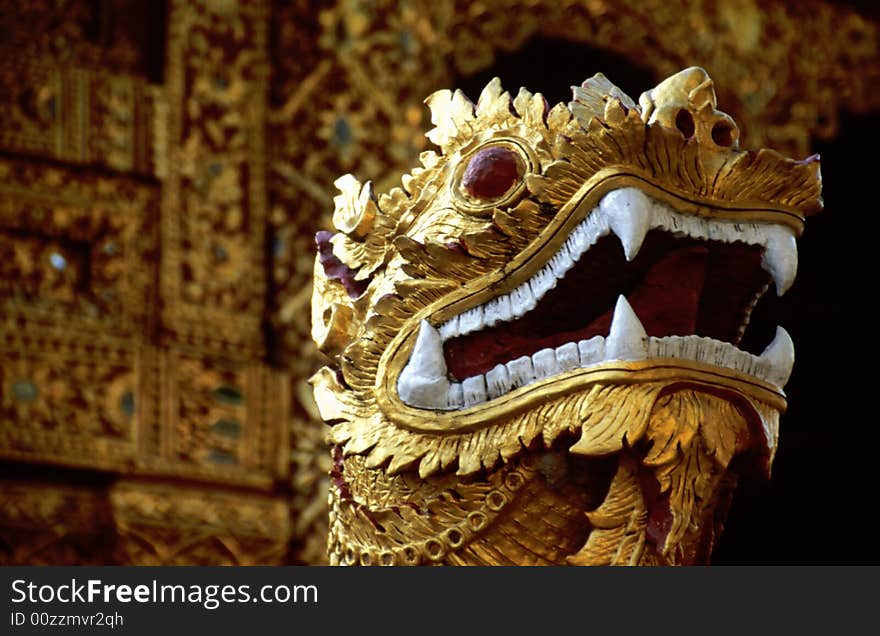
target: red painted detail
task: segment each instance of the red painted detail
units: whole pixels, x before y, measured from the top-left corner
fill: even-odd
[[[492,146],[483,149],[474,154],[468,163],[461,180],[461,184],[467,193],[476,198],[485,200],[499,198],[510,190],[520,179],[520,163],[515,152],[501,146]]]

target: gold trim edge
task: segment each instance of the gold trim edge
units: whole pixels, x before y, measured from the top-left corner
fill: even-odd
[[[453,411],[432,411],[410,407],[398,398],[396,388],[399,371],[383,374],[384,380],[377,388],[376,396],[378,406],[388,418],[401,427],[415,432],[442,433],[461,433],[487,428],[501,418],[514,415],[544,401],[585,389],[595,383],[632,384],[655,382],[703,387],[711,391],[738,392],[784,412],[788,406],[785,394],[780,388],[739,372],[707,364],[672,358],[653,358],[639,361],[611,361],[591,367],[572,370],[516,389],[498,398],[470,408]],[[380,373],[384,370],[380,363]]]

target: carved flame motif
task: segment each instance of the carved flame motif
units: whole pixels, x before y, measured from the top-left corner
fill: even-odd
[[[768,471],[776,446],[779,415],[787,406],[783,390],[794,362],[793,344],[783,328],[760,355],[738,348],[754,305],[771,285],[781,295],[792,285],[797,269],[797,242],[806,216],[822,209],[818,158],[794,162],[771,150],[740,151],[736,122],[718,110],[712,83],[704,70],[691,67],[641,95],[638,105],[600,74],[575,87],[573,102],[549,108],[541,95],[522,90],[513,98],[493,79],[473,105],[461,92],[439,91],[427,99],[435,127],[426,134],[440,152],[426,152],[400,187],[375,199],[370,186],[343,176],[334,219],[339,233],[321,238],[313,306],[313,335],[329,361],[311,380],[322,417],[331,425],[334,457],[329,546],[331,562],[351,564],[681,564],[707,562],[737,479],[730,462],[739,455]]]

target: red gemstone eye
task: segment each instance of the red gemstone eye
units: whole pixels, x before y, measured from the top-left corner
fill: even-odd
[[[500,197],[509,191],[521,178],[521,164],[515,152],[500,146],[492,146],[480,150],[471,157],[463,174],[460,182],[462,187],[470,196],[480,199],[494,199]]]

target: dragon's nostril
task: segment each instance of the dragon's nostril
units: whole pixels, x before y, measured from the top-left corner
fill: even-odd
[[[732,126],[724,121],[715,122],[711,133],[713,141],[719,146],[728,147],[732,146],[734,142],[734,136]]]
[[[686,139],[690,139],[695,134],[695,123],[693,117],[690,112],[684,109],[680,109],[676,116],[675,122],[676,126]]]

